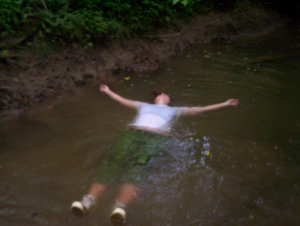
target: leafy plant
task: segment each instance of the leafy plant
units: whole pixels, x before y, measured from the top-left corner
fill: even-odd
[[[4,38],[8,35],[11,34],[15,34],[18,28],[22,27],[21,26],[30,22],[30,17],[34,16],[33,15],[33,5],[30,3],[26,2],[22,0],[0,0],[0,29],[1,33],[0,34],[0,38]]]
[[[152,31],[158,28],[169,24],[175,21],[209,9],[223,10],[233,8],[251,0],[225,0],[221,1],[217,0],[151,0],[38,0],[34,1],[22,0],[0,0],[0,39],[6,38],[9,35],[17,35],[23,32],[23,27],[34,25],[38,27],[36,35],[42,39],[45,38],[54,41],[65,40],[78,41],[90,46],[94,40],[104,37],[117,38]]]

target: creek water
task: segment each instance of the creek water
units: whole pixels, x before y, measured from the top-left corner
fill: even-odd
[[[174,129],[169,139],[170,147],[163,156],[150,159],[151,170],[147,173],[147,180],[142,183],[139,195],[128,208],[127,225],[298,225],[300,218],[300,126],[299,33],[286,29],[263,37],[245,40],[231,44],[217,43],[205,46],[195,46],[161,64],[156,73],[139,75],[123,74],[128,78],[122,82],[111,84],[112,89],[125,97],[147,102],[151,100],[150,90],[155,89],[162,89],[174,98],[174,105],[183,106],[207,105],[224,101],[230,98],[239,98],[241,105],[195,116],[181,116],[174,125]],[[120,133],[125,130],[134,117],[136,112],[119,105],[98,91],[97,83],[65,93],[55,100],[49,100],[31,109],[25,118],[12,120],[2,124],[0,131],[0,225],[110,225],[109,217],[120,184],[114,183],[99,201],[97,207],[86,216],[78,217],[70,213],[71,201],[79,199],[86,193],[90,183]]]

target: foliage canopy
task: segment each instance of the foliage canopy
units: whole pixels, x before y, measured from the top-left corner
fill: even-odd
[[[34,0],[0,0],[0,39],[8,38],[12,36],[25,35],[28,30],[35,29],[36,33],[42,38],[46,38],[53,41],[79,41],[86,44],[98,39],[106,38],[117,39],[124,37],[151,31],[163,26],[174,23],[174,21],[182,19],[200,12],[206,12],[210,10],[224,10],[236,7],[251,0],[225,0],[221,1],[217,0],[159,0]]]

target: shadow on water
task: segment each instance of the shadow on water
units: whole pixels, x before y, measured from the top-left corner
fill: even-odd
[[[149,100],[148,91],[161,88],[175,97],[175,105],[188,106],[212,104],[237,96],[242,104],[236,108],[230,108],[191,117],[183,116],[176,122],[172,137],[168,140],[165,153],[150,160],[148,165],[147,180],[140,184],[141,193],[128,209],[128,225],[297,225],[299,221],[300,195],[300,155],[298,151],[300,144],[299,132],[300,124],[299,40],[296,32],[282,31],[267,37],[230,44],[217,44],[194,47],[162,64],[157,72],[150,77],[134,78],[112,87],[120,94],[130,98],[145,101]],[[59,99],[47,102],[33,109],[25,119],[8,122],[1,125],[0,164],[0,225],[110,225],[109,217],[120,184],[113,185],[99,201],[98,206],[86,216],[78,217],[70,214],[70,205],[73,200],[77,200],[87,191],[89,184],[111,149],[118,136],[133,118],[135,113],[120,106],[98,92],[96,85],[77,89],[71,94],[66,94]]]

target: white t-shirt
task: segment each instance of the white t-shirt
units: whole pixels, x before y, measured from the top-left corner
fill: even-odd
[[[171,123],[173,119],[183,113],[186,109],[186,107],[172,107],[165,105],[152,104],[141,102],[136,101],[136,106],[138,110],[138,114],[135,120],[131,125],[133,126],[140,127],[146,127],[168,132],[171,128]]]

